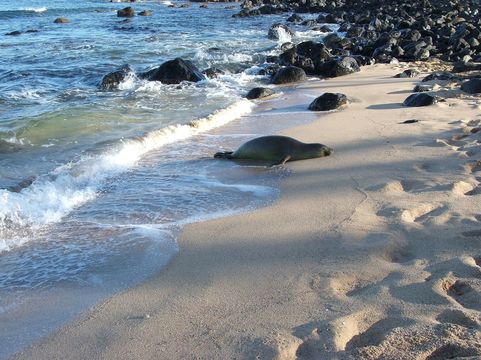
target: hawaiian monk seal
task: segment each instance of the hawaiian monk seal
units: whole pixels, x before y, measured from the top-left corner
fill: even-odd
[[[250,160],[270,162],[271,166],[283,164],[288,161],[300,160],[327,156],[332,153],[332,149],[322,144],[316,143],[307,144],[286,136],[263,136],[249,141],[240,146],[235,152],[219,152],[214,155],[215,158],[220,158],[244,160]]]

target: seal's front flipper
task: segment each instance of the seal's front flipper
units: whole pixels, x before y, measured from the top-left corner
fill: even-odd
[[[228,159],[232,159],[232,156],[233,152],[231,151],[227,152],[217,152],[214,156],[214,158],[221,158]]]
[[[292,156],[288,155],[275,162],[270,165],[271,167],[279,165],[283,165],[284,164],[292,158],[290,157]]]

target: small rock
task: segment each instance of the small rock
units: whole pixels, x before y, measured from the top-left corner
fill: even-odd
[[[256,88],[251,89],[246,96],[246,98],[251,100],[254,99],[262,98],[270,96],[275,93],[271,90],[272,89],[260,87],[256,87]]]
[[[222,75],[226,73],[222,70],[214,67],[206,69],[202,72],[207,78],[213,79],[218,77],[218,75]]]
[[[137,15],[142,16],[152,16],[152,14],[153,14],[151,10],[144,10],[138,13],[140,14]]]
[[[404,102],[403,103],[404,106],[411,107],[417,107],[428,106],[433,104],[437,102],[437,99],[433,96],[428,94],[422,93],[416,93],[418,94],[413,94],[406,98]]]
[[[59,17],[54,20],[54,23],[58,24],[62,24],[69,23],[70,21],[70,20],[64,17]]]
[[[4,34],[7,36],[17,36],[23,34],[19,31],[13,31],[8,33]]]
[[[281,37],[282,32],[290,36],[294,36],[294,31],[287,26],[279,23],[278,23],[271,26],[268,32],[268,38],[272,40],[279,40]]]
[[[306,74],[304,70],[300,68],[293,66],[287,66],[278,70],[275,74],[272,79],[272,84],[282,84],[303,81],[307,79]]]
[[[462,84],[461,89],[462,90],[465,92],[472,94],[476,94],[481,93],[481,78],[473,78]]]
[[[121,67],[120,69],[115,71],[108,74],[103,77],[99,86],[100,90],[112,90],[117,89],[119,84],[124,81],[127,77],[133,75],[134,73],[133,69],[128,64]]]
[[[410,120],[406,120],[400,123],[401,124],[411,124],[419,122],[419,120],[415,119],[408,119]]]
[[[201,8],[208,8],[208,5],[206,4],[202,4],[198,7]]]
[[[420,74],[419,73],[417,70],[413,69],[407,69],[400,73],[394,76],[396,78],[411,78],[415,77]]]
[[[120,17],[133,17],[135,14],[135,12],[133,8],[129,6],[130,7],[126,7],[117,11],[117,16]]]
[[[434,72],[422,79],[422,82],[430,81],[435,80],[440,80],[444,81],[447,80],[451,81],[455,81],[459,80],[459,77],[451,73],[447,72]]]
[[[418,93],[421,92],[426,92],[433,91],[433,86],[431,85],[419,84],[414,87],[413,91]]]
[[[317,98],[309,105],[308,109],[312,111],[326,111],[338,109],[341,106],[347,104],[347,99],[346,95],[339,93],[325,93]]]

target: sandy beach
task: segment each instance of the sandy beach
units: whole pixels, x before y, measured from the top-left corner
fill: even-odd
[[[446,100],[423,108],[407,108],[400,105],[430,68],[428,64],[422,65],[420,77],[396,80],[393,76],[409,65],[369,65],[357,73],[324,81],[307,81],[288,97],[259,102],[259,110],[281,111],[280,116],[318,118],[308,125],[289,129],[283,133],[305,142],[321,142],[333,148],[335,153],[329,157],[286,163],[291,175],[282,181],[280,200],[270,206],[239,215],[186,226],[179,239],[180,252],[163,271],[142,284],[108,299],[48,338],[16,355],[15,359],[409,359],[478,358],[481,354],[481,211],[479,206],[481,170],[480,153],[481,100],[441,84],[436,92]],[[323,92],[339,92],[348,95],[349,105],[344,109],[323,115],[301,110]],[[411,118],[420,121],[407,124],[401,123]]]

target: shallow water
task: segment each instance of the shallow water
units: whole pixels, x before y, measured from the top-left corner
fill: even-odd
[[[201,9],[194,2],[191,8],[170,8],[160,1],[145,1],[132,4],[136,11],[151,9],[154,16],[124,20],[116,16],[116,10],[128,5],[104,1],[32,0],[0,1],[0,233],[0,322],[1,358],[45,334],[87,306],[112,293],[133,285],[161,268],[178,250],[175,235],[183,224],[253,209],[273,201],[278,194],[278,183],[285,170],[242,166],[212,159],[212,154],[220,149],[233,147],[256,135],[279,131],[296,123],[267,120],[260,125],[248,117],[257,105],[241,98],[250,88],[267,82],[266,78],[254,74],[267,55],[278,52],[280,42],[267,39],[267,28],[289,15],[241,19],[231,17],[239,8],[227,9],[228,4],[209,4],[209,9]],[[124,82],[119,91],[101,92],[97,87],[101,77],[127,63],[140,73],[175,57],[190,59],[202,70],[214,66],[227,72],[216,79],[177,85],[168,85],[131,78]],[[297,40],[322,36],[297,25]],[[69,24],[54,24],[53,20],[60,16],[70,18]],[[17,36],[3,35],[16,30],[23,32]]]

